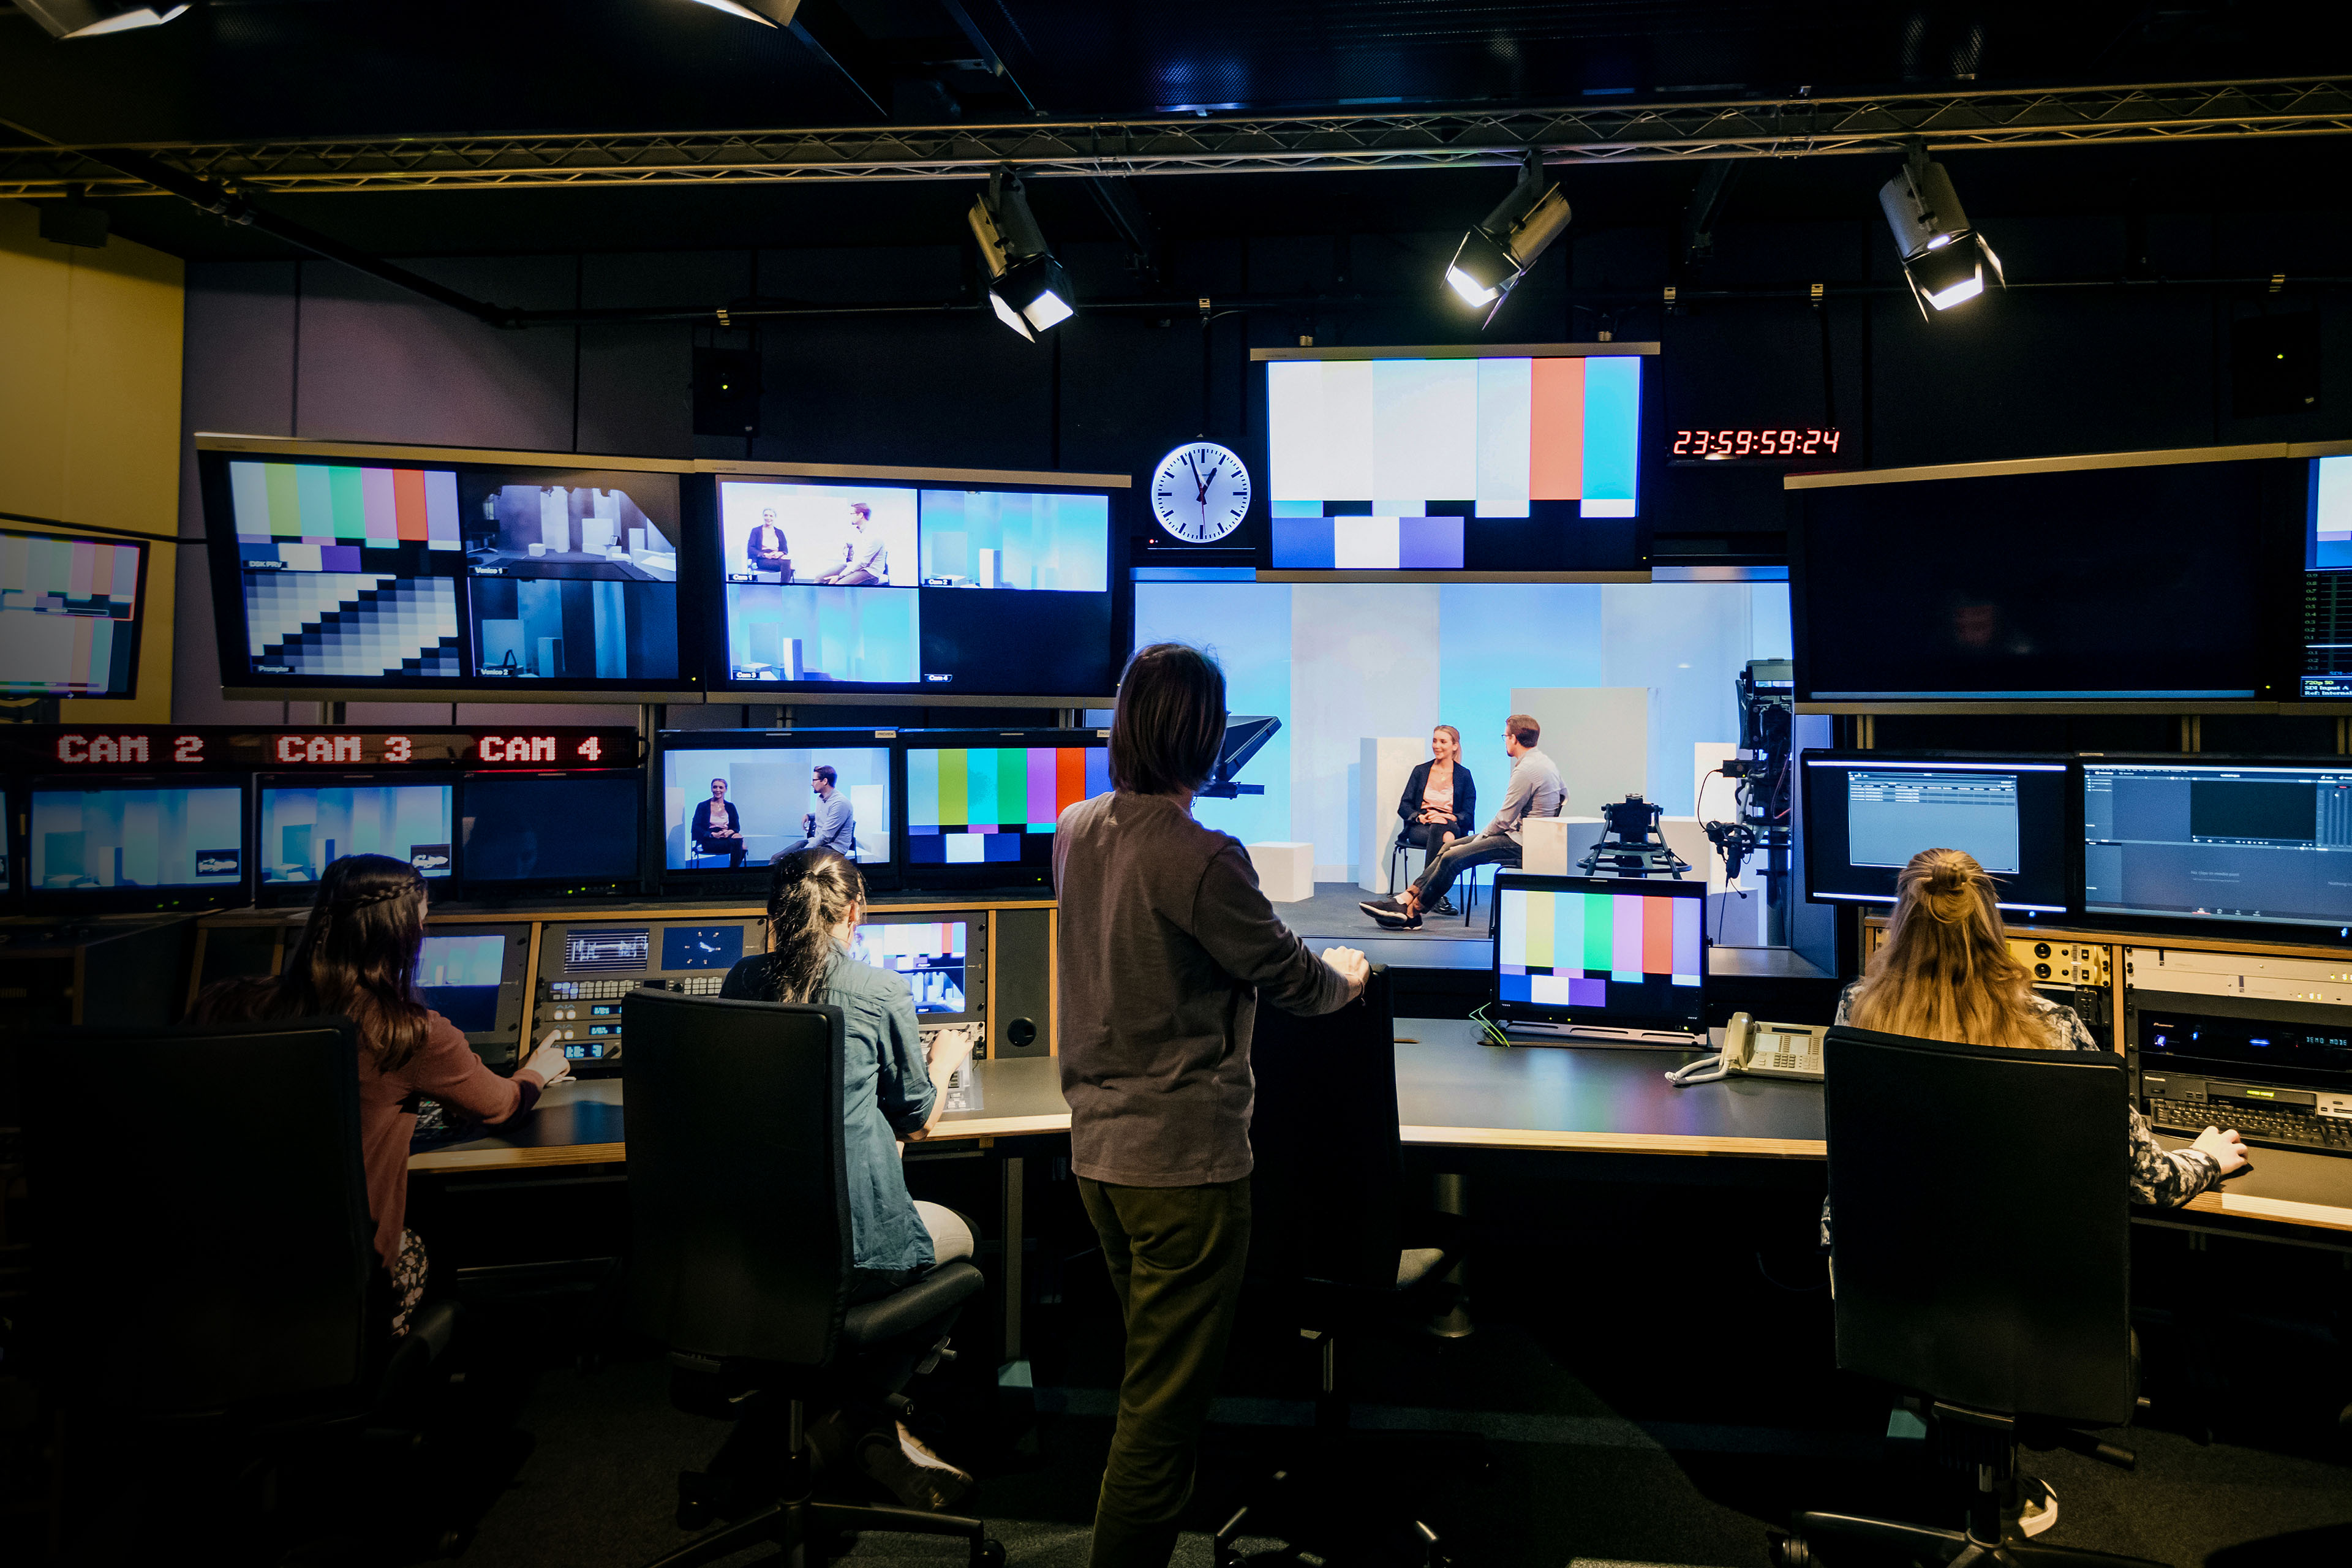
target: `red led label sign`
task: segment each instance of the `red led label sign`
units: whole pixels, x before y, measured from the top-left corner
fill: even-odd
[[[489,731],[464,731],[252,730],[231,727],[90,726],[0,727],[0,764],[16,772],[279,772],[319,768],[597,770],[636,766],[639,739],[633,730],[575,728]]]

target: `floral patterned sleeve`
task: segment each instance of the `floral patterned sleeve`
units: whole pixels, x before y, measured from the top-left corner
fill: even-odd
[[[2137,1107],[2128,1107],[2131,1161],[2128,1185],[2133,1202],[2152,1206],[2179,1206],[2219,1183],[2220,1166],[2210,1156],[2191,1148],[2168,1152],[2158,1142]],[[2101,1049],[2074,1008],[2053,1003],[2048,1005],[2051,1023],[2065,1031],[2068,1044],[2074,1049],[2095,1051]]]

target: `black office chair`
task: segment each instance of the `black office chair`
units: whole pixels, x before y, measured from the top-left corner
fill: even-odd
[[[1947,1465],[1970,1478],[1967,1527],[1960,1531],[1820,1512],[1799,1512],[1773,1552],[1784,1568],[1811,1563],[1814,1539],[1853,1540],[1951,1564],[2149,1566],[2140,1558],[2039,1545],[2015,1532],[2018,1445],[2062,1446],[2128,1468],[2134,1457],[2085,1430],[2125,1425],[2136,1406],[2129,1318],[2128,1151],[2126,1066],[2116,1055],[1977,1047],[1838,1027],[1827,1035],[1825,1068],[1837,1364],[1927,1396],[1932,1445]]]
[[[1477,902],[1477,875],[1482,868],[1488,871],[1490,886],[1493,866],[1469,868],[1457,879],[1456,886],[1463,889],[1462,909],[1463,921],[1466,928],[1469,924]],[[1409,842],[1410,823],[1401,826],[1391,846],[1388,880],[1392,890],[1401,890],[1399,879],[1402,866],[1402,858],[1407,851],[1416,847]],[[1428,852],[1424,850],[1426,867]]]
[[[268,1528],[272,1479],[288,1462],[320,1463],[321,1438],[415,1435],[417,1408],[456,1331],[456,1309],[445,1303],[419,1308],[404,1339],[392,1340],[390,1284],[376,1255],[361,1152],[354,1026],[336,1017],[292,1024],[130,1033],[76,1031],[37,1042],[24,1058],[34,1289],[22,1336],[37,1377],[93,1448],[127,1442],[142,1450],[140,1480],[152,1487],[144,1530],[238,1538],[235,1555],[269,1556],[251,1537]],[[120,1509],[122,1500],[80,1497],[66,1502],[67,1517]],[[458,1543],[456,1527],[444,1521],[423,1527],[447,1551]],[[211,1108],[234,1104],[243,1131],[226,1134]],[[73,1466],[85,1479],[110,1467]]]
[[[803,1432],[803,1401],[828,1392],[851,1352],[898,1342],[942,1353],[945,1324],[983,1281],[970,1261],[949,1261],[899,1292],[854,1308],[846,1304],[854,1249],[845,1177],[843,1016],[836,1007],[747,1002],[639,991],[626,1000],[629,1071],[627,1182],[632,1219],[631,1310],[636,1327],[669,1345],[675,1402],[699,1414],[784,1423],[786,1457],[778,1501],[662,1559],[656,1568],[688,1568],[769,1541],[819,1563],[832,1532],[868,1529],[966,1537],[973,1564],[1003,1562],[1003,1552],[979,1520],[901,1508],[817,1503]],[[737,1488],[727,1477],[681,1474],[679,1523],[691,1529],[726,1509]]]
[[[1438,1537],[1425,1523],[1402,1514],[1386,1518],[1331,1506],[1322,1483],[1349,1469],[1349,1405],[1341,1342],[1374,1331],[1412,1331],[1451,1304],[1455,1291],[1444,1281],[1462,1258],[1466,1227],[1459,1215],[1410,1210],[1403,1201],[1389,970],[1374,966],[1363,999],[1321,1017],[1297,1017],[1260,1006],[1251,1047],[1256,1094],[1253,1121],[1252,1237],[1247,1273],[1253,1296],[1319,1347],[1319,1373],[1313,1448],[1226,1521],[1214,1540],[1219,1568],[1240,1563],[1234,1543],[1245,1535],[1279,1535],[1296,1545],[1414,1552],[1434,1563]]]

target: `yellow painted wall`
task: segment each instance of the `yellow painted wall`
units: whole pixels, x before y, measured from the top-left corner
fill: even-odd
[[[181,260],[115,237],[97,250],[53,245],[38,237],[37,208],[25,202],[0,201],[0,510],[136,531],[168,540],[177,534],[184,270]],[[170,722],[176,546],[164,542],[149,552],[136,699],[64,702],[68,721]]]

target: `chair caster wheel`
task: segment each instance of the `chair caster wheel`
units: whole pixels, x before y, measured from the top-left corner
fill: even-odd
[[[1775,1533],[1769,1542],[1769,1552],[1775,1568],[1808,1568],[1812,1561],[1808,1544],[1802,1537]]]
[[[1001,1542],[992,1538],[985,1538],[981,1542],[973,1558],[973,1563],[981,1568],[1002,1568],[1007,1560],[1006,1551]]]
[[[468,1541],[467,1533],[457,1528],[450,1528],[441,1532],[435,1542],[435,1552],[436,1556],[444,1560],[454,1560],[463,1553]]]
[[[675,1517],[677,1527],[686,1531],[698,1531],[706,1527],[714,1519],[713,1510],[708,1502],[698,1499],[680,1500]]]

